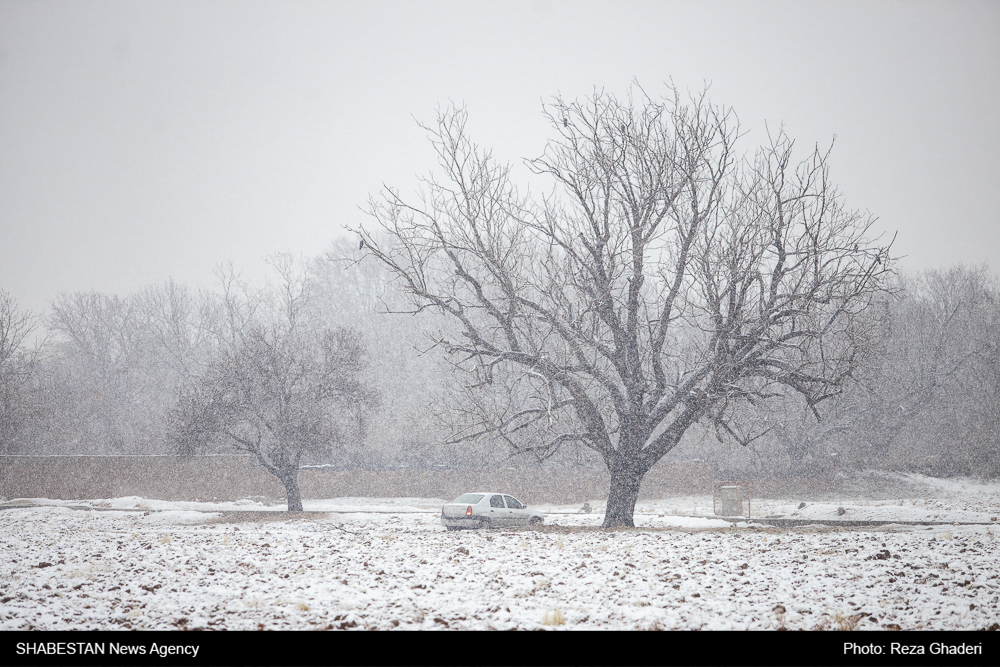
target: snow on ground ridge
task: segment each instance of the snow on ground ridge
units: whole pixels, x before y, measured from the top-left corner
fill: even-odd
[[[763,528],[763,518],[736,524],[709,516],[689,518],[687,505],[707,516],[711,497],[684,497],[639,503],[637,522],[654,530],[585,530],[600,523],[601,513],[582,514],[573,507],[546,507],[548,529],[445,532],[436,515],[441,499],[335,499],[307,502],[306,509],[339,508],[343,513],[298,516],[276,513],[267,521],[229,512],[269,509],[263,502],[174,503],[138,498],[85,501],[9,502],[45,506],[0,510],[0,629],[354,629],[620,629],[838,629],[980,629],[993,625],[1000,598],[999,551],[996,526],[896,526],[848,530],[826,526],[789,529]],[[996,495],[966,494],[962,485],[951,485],[936,499],[845,502],[847,516],[867,512],[892,521],[921,512],[950,519],[1000,512]],[[797,510],[794,499],[761,510]],[[834,503],[808,503],[804,510],[830,511]],[[90,505],[107,511],[72,509]]]

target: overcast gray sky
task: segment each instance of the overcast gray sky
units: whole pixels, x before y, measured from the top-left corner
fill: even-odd
[[[651,92],[671,77],[682,89],[711,84],[711,100],[733,107],[747,133],[742,147],[749,151],[781,121],[802,149],[837,138],[831,165],[848,204],[879,216],[879,230],[899,233],[895,249],[906,269],[938,268],[960,262],[1000,267],[1000,2],[785,2],[549,1],[503,2],[242,1],[0,1],[0,288],[10,291],[22,307],[41,312],[58,292],[96,289],[124,294],[165,278],[211,287],[213,266],[230,259],[254,278],[263,272],[262,256],[278,251],[315,256],[346,226],[365,222],[359,206],[386,181],[409,192],[434,160],[416,120],[433,120],[437,106],[453,101],[468,106],[473,139],[507,161],[539,155],[548,132],[540,107],[549,96],[583,97],[597,86],[621,95],[634,77]]]

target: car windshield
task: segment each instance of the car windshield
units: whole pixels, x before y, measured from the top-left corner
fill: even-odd
[[[463,494],[454,500],[453,503],[477,504],[484,496],[483,494]]]

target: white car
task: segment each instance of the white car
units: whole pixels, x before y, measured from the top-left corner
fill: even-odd
[[[490,528],[535,525],[544,523],[544,517],[540,512],[531,509],[510,495],[493,492],[475,492],[461,495],[453,501],[442,506],[441,522],[449,530],[458,530],[464,528]]]

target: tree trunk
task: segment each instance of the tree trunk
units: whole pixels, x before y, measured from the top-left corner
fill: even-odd
[[[298,474],[298,469],[291,471],[283,471],[279,478],[285,487],[287,500],[288,512],[303,512],[303,507],[297,478]]]
[[[622,466],[616,466],[611,469],[611,482],[605,517],[602,526],[606,528],[621,527],[634,527],[633,514],[641,483],[644,473]]]

